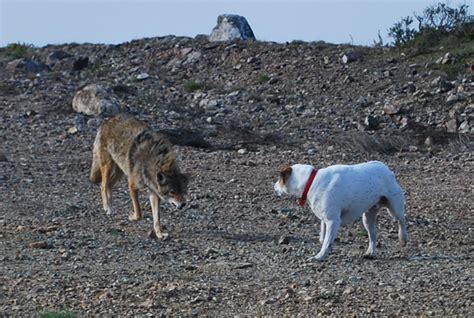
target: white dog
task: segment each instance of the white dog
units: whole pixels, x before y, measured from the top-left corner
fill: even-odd
[[[323,260],[329,253],[341,224],[351,223],[363,215],[363,223],[369,235],[369,246],[365,256],[374,257],[376,253],[376,231],[375,222],[377,213],[381,207],[387,207],[391,215],[398,220],[399,230],[398,235],[401,246],[405,246],[408,240],[408,236],[406,228],[404,208],[405,200],[403,191],[397,182],[393,173],[385,164],[377,161],[370,162],[353,165],[334,165],[317,171],[310,165],[296,164],[281,171],[279,180],[275,183],[274,188],[278,195],[287,194],[299,197],[301,207],[305,204],[307,198],[312,211],[321,221],[320,241],[322,245],[320,252],[308,260]]]

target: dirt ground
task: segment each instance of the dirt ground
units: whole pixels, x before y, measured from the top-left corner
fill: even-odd
[[[99,187],[88,182],[91,148],[95,131],[65,136],[64,129],[75,117],[71,115],[2,118],[6,128],[1,167],[1,223],[2,293],[0,311],[6,316],[21,316],[63,311],[81,315],[258,315],[262,314],[329,315],[471,315],[473,310],[472,269],[473,236],[472,191],[473,161],[470,153],[451,155],[446,152],[433,156],[407,152],[390,156],[347,153],[342,149],[328,149],[314,142],[315,153],[308,154],[306,148],[265,145],[244,154],[233,151],[208,151],[185,147],[177,148],[183,170],[198,174],[190,185],[187,208],[179,211],[163,204],[163,223],[170,236],[166,241],[151,240],[146,234],[152,229],[151,212],[142,221],[132,222],[126,219],[131,207],[124,179],[114,193],[118,214],[107,217],[100,207]],[[370,158],[385,161],[395,172],[407,195],[407,215],[410,240],[407,248],[398,247],[396,222],[386,213],[381,213],[378,220],[379,254],[376,260],[362,259],[368,241],[360,221],[341,229],[334,250],[325,262],[311,264],[305,260],[319,250],[318,233],[320,224],[307,207],[301,209],[292,198],[276,198],[272,188],[280,167],[288,163],[305,162],[321,167],[338,162],[357,162]],[[144,210],[151,210],[143,193],[141,200]],[[290,242],[278,243],[282,236]],[[51,125],[55,120],[62,121],[60,125]]]
[[[118,45],[69,45],[28,48],[27,57],[44,64],[38,74],[36,64],[23,60],[17,63],[9,50],[0,48],[0,316],[36,316],[47,312],[78,316],[190,316],[286,315],[429,316],[472,316],[474,312],[473,266],[474,227],[473,198],[474,141],[472,131],[474,87],[472,75],[449,80],[443,70],[456,65],[436,64],[446,51],[434,51],[424,55],[387,48],[354,47],[321,43],[287,43],[241,42],[216,44],[189,38],[164,37],[138,40]],[[182,170],[196,175],[190,184],[186,209],[178,210],[162,204],[162,223],[170,238],[164,241],[151,239],[152,220],[146,193],[139,194],[145,218],[137,223],[127,220],[132,208],[124,179],[114,190],[115,215],[107,216],[101,209],[99,187],[88,180],[92,145],[100,119],[75,113],[70,105],[75,92],[88,83],[108,84],[123,110],[133,113],[158,129],[192,129],[218,148],[175,147]],[[305,261],[319,251],[319,222],[307,207],[299,208],[295,198],[277,197],[272,190],[281,167],[295,163],[309,163],[319,168],[338,163],[354,163],[376,159],[385,162],[394,172],[405,191],[409,239],[407,248],[399,247],[396,222],[385,212],[379,214],[377,225],[379,235],[378,258],[370,260],[362,257],[369,243],[361,221],[341,228],[333,250],[325,262],[314,263]],[[348,65],[340,61],[345,51],[354,49],[359,58]]]

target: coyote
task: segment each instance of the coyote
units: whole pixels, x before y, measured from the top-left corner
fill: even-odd
[[[181,173],[176,162],[176,156],[171,150],[171,144],[164,136],[152,131],[145,123],[128,114],[120,114],[103,123],[98,130],[93,148],[93,160],[90,175],[91,182],[96,183],[101,182],[101,193],[103,208],[108,215],[114,212],[111,203],[111,195],[114,184],[125,174],[128,178],[128,187],[133,207],[133,213],[129,216],[129,220],[138,220],[142,219],[138,198],[138,189],[148,188],[149,192],[149,197],[152,209],[154,234],[159,238],[166,238],[168,234],[161,232],[159,204],[161,200],[174,204],[179,210],[185,206],[185,200],[184,196],[189,178],[187,174]]]

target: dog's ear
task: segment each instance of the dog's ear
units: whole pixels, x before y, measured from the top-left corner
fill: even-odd
[[[290,166],[283,168],[280,173],[280,181],[283,186],[286,182],[289,176],[291,175],[292,171],[292,167]]]

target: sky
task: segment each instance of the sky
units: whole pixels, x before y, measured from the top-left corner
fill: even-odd
[[[415,13],[421,13],[424,8],[440,1],[430,0],[258,0],[162,0],[0,0],[0,47],[13,43],[25,43],[37,46],[66,43],[97,43],[116,44],[146,37],[172,35],[193,37],[199,34],[209,34],[216,23],[218,15],[225,13],[242,15],[247,19],[257,39],[264,41],[289,42],[294,40],[313,41],[324,41],[332,43],[349,43],[357,45],[372,45],[374,40],[378,39],[379,30],[385,44],[391,40],[387,37],[388,29],[403,17]],[[468,4],[473,9],[472,1],[462,1],[450,0],[449,5]]]

